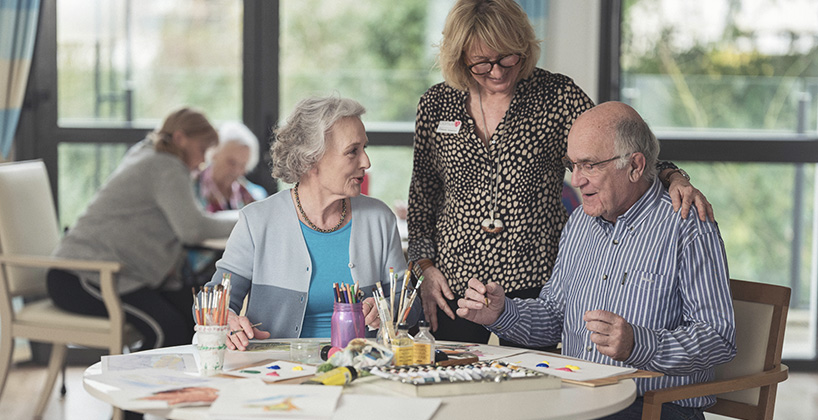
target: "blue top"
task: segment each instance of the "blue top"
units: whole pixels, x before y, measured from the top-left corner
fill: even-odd
[[[307,304],[302,329],[301,337],[331,337],[331,320],[334,304],[334,294],[333,283],[354,284],[348,264],[352,221],[335,232],[324,233],[313,230],[301,221],[301,228],[309,253],[313,269],[309,287]]]
[[[302,233],[290,190],[284,190],[266,199],[252,203],[239,210],[239,219],[228,240],[222,259],[216,263],[217,270],[208,286],[220,283],[223,274],[230,274],[233,287],[230,299],[230,310],[240,314],[244,301],[248,297],[246,316],[253,322],[263,322],[261,329],[270,332],[273,338],[300,338],[312,275],[312,262]],[[386,204],[376,199],[361,195],[350,199],[351,219],[354,223],[351,228],[348,265],[352,278],[368,298],[372,295],[371,291],[376,282],[388,279],[389,268],[402,273],[406,268],[406,261],[402,250],[395,215]],[[417,321],[422,313],[420,300],[416,299],[409,316],[410,325]],[[389,284],[385,281],[384,292],[389,295]],[[396,290],[403,286],[399,281]],[[374,331],[368,335],[374,337]]]
[[[664,373],[663,377],[635,379],[638,396],[649,390],[714,380],[714,366],[731,361],[736,353],[734,318],[725,251],[717,225],[713,222],[701,222],[693,208],[686,220],[673,210],[670,197],[657,180],[634,205],[612,224],[599,217],[591,217],[579,208],[570,217],[563,231],[553,275],[542,289],[537,299],[506,299],[505,310],[490,328],[500,336],[510,340],[536,346],[551,345],[562,340],[563,354],[603,364],[632,367]],[[608,310],[621,316],[633,327],[634,347],[629,358],[622,363],[598,352],[582,317],[587,310]],[[712,396],[685,399],[675,403],[688,407],[706,407],[716,402]]]

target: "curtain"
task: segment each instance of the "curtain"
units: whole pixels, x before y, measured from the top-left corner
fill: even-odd
[[[0,153],[5,159],[9,155],[20,115],[34,48],[40,4],[40,0],[0,0]]]

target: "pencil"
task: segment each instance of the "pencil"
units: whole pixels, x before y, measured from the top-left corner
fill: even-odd
[[[233,330],[229,332],[229,335],[233,335],[243,331],[243,329],[241,328],[239,329]],[[252,325],[250,326],[254,328],[261,325],[263,324],[260,322]]]

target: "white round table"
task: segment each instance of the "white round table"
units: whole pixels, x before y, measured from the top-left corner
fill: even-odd
[[[461,419],[477,420],[484,419],[592,419],[617,412],[630,405],[636,397],[636,386],[632,379],[624,379],[613,385],[593,387],[563,383],[560,389],[438,397],[443,401],[432,419]],[[342,393],[405,396],[380,386],[382,379],[375,377],[360,378],[345,387]],[[208,407],[182,407],[159,410],[149,410],[144,413],[175,420],[199,420],[208,418]],[[101,362],[86,368],[83,381],[85,389],[94,397],[113,405],[115,401],[106,392],[106,387],[88,378],[101,373]],[[262,352],[229,352],[225,362],[225,369],[230,370],[270,358],[269,354]],[[150,350],[150,352],[175,353],[196,353],[192,345]],[[383,420],[385,415],[362,410],[360,420],[369,418]]]

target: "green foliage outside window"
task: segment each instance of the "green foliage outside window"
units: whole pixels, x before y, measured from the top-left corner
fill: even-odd
[[[756,24],[780,7],[789,10],[788,17],[805,12],[797,8],[799,3],[786,0],[750,3],[737,0],[714,1],[706,4],[712,15],[718,16],[707,24],[721,29],[720,33],[697,32],[683,25],[696,16],[677,17],[666,11],[671,8],[688,7],[672,0],[628,0],[624,2],[621,66],[623,77],[622,98],[640,112],[661,138],[663,133],[715,136],[727,133],[734,137],[751,134],[771,137],[784,134],[795,135],[800,129],[807,133],[816,133],[818,109],[818,23],[809,29],[787,30],[788,18],[778,22],[784,30],[774,31]],[[793,306],[809,307],[809,282],[812,259],[813,198],[815,189],[814,164],[800,166],[793,164],[678,162],[691,174],[694,185],[703,191],[713,204],[725,244],[732,277],[788,285],[797,284],[802,293],[793,295]],[[796,230],[801,234],[801,242],[793,248]],[[801,208],[794,207],[799,195]],[[793,274],[790,266],[799,263]],[[759,15],[747,17],[753,11]]]

